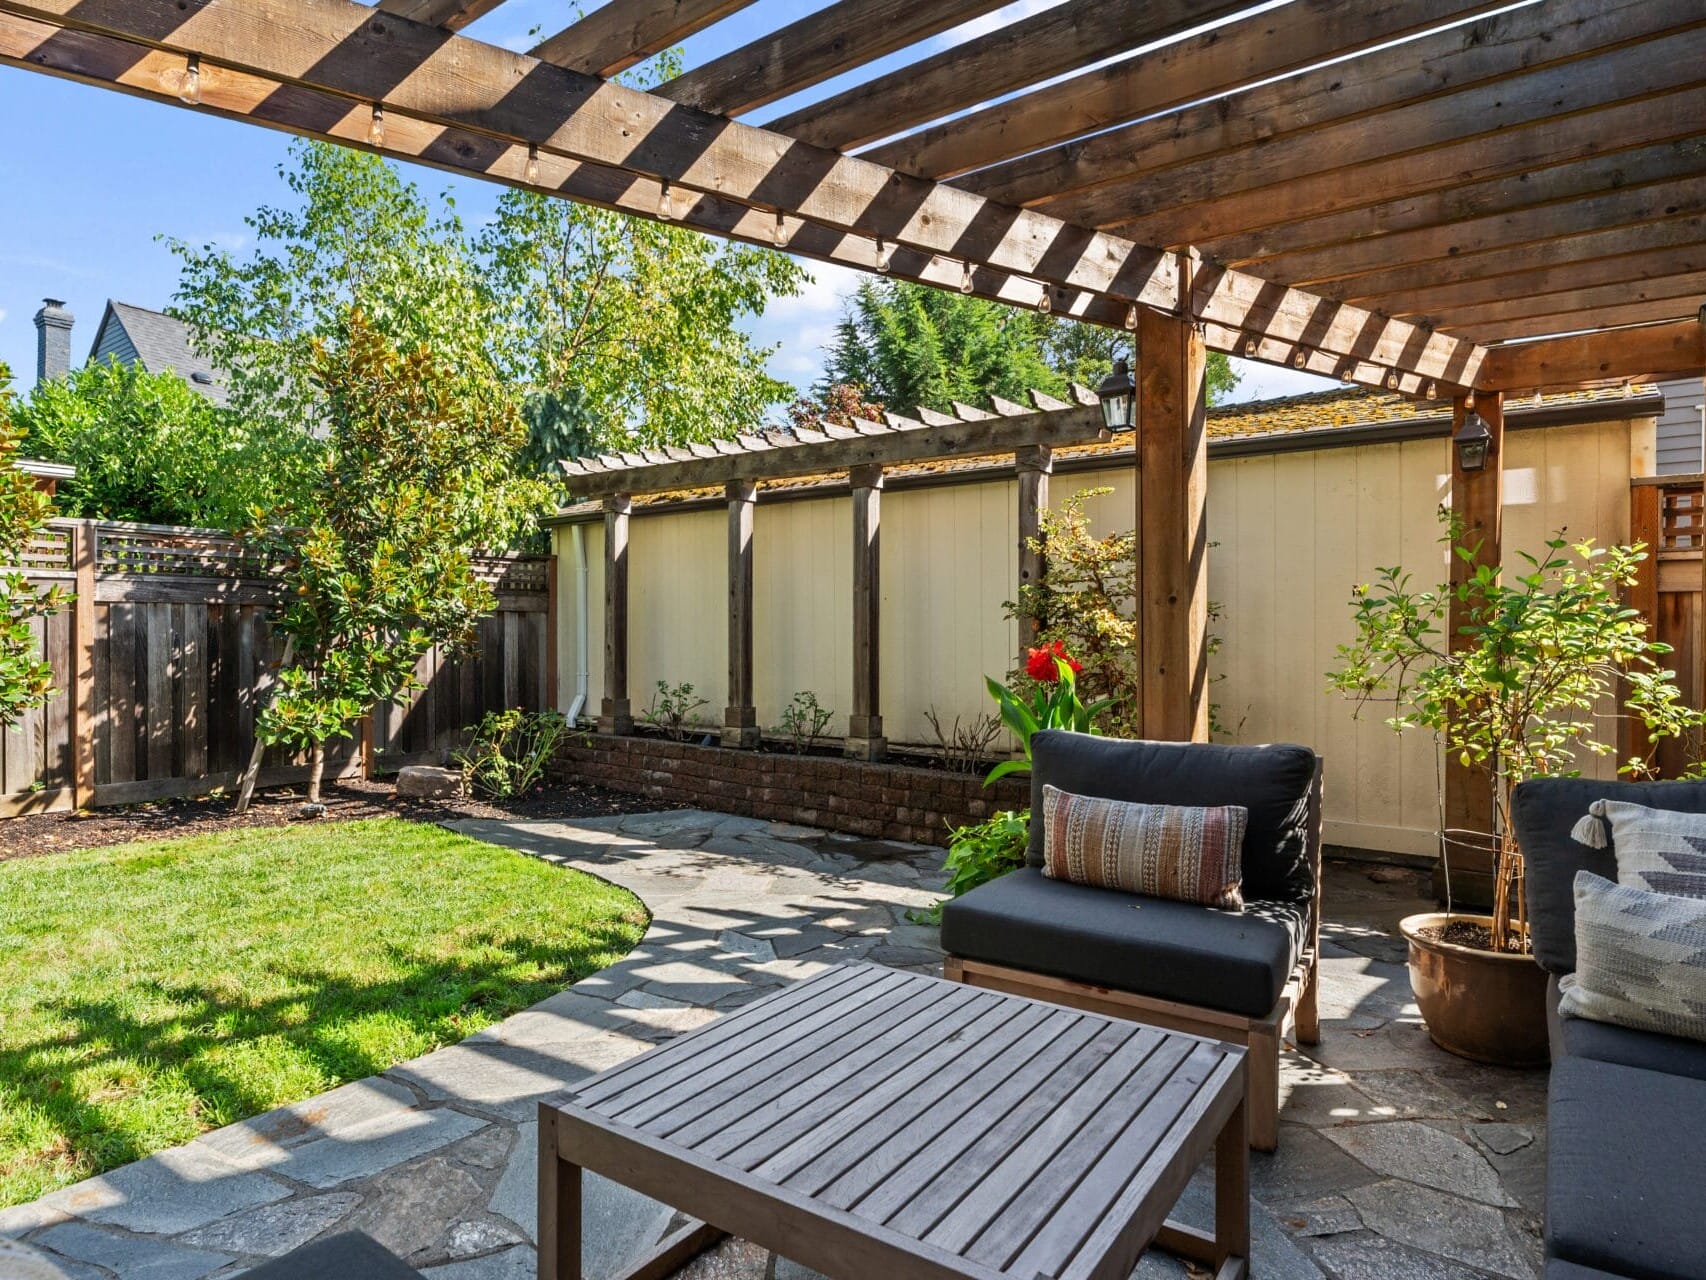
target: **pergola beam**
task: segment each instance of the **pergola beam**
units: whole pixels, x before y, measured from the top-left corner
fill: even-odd
[[[752,3],[752,0],[610,0],[541,42],[530,51],[534,57],[574,71],[608,78]]]
[[[1450,312],[1452,327],[1472,327],[1491,336],[1516,331],[1499,329],[1505,322],[1608,313],[1629,306],[1670,306],[1670,310],[1654,318],[1678,318],[1696,313],[1701,298],[1706,297],[1706,270],[1693,273],[1668,273],[1644,282],[1619,281],[1609,285],[1564,288],[1551,292],[1514,292],[1501,299],[1454,309]],[[1550,332],[1565,331],[1582,325],[1554,324]]]
[[[865,153],[868,158],[920,176],[945,179],[1004,162],[1076,137],[1216,95],[1431,28],[1443,22],[1498,7],[1494,0],[1407,0],[1371,4],[1366,0],[1295,0],[1291,4],[1244,19],[902,137]]]
[[[1552,387],[1701,375],[1706,371],[1706,331],[1697,318],[1659,324],[1575,335],[1491,349],[1477,380],[1478,388],[1519,393]]]
[[[202,59],[203,102],[213,102],[220,80],[279,81],[276,91],[225,108],[294,131],[361,143],[374,105],[386,109],[385,152],[520,184],[536,158],[542,187],[572,196],[560,160],[644,190],[651,207],[626,210],[656,218],[664,177],[700,195],[681,215],[684,225],[761,242],[765,225],[782,228],[792,251],[874,265],[886,240],[926,258],[915,277],[938,284],[944,271],[971,275],[973,287],[1017,303],[1026,289],[1036,306],[1048,291],[1056,313],[1103,323],[1132,323],[1138,303],[1173,312],[1183,307],[1183,258],[829,153],[515,54],[340,0],[294,0],[287,39],[278,38],[277,0],[148,0],[92,14],[85,0],[0,0],[0,9],[34,20],[34,29],[12,24],[8,57],[20,64],[175,99],[182,68],[135,45]],[[1319,345],[1353,363],[1396,356],[1390,375],[1470,383],[1483,353],[1473,344],[1282,288],[1284,305],[1268,307],[1278,340],[1303,340],[1310,324],[1325,334]],[[1198,295],[1196,319],[1246,331],[1266,323],[1232,288]],[[66,22],[121,45],[54,47]],[[718,205],[741,213],[733,230],[717,222]],[[1225,280],[1269,293],[1275,286],[1233,274]],[[376,83],[394,85],[381,99],[371,98]],[[771,212],[757,202],[772,200],[792,213]],[[395,144],[406,133],[414,139],[408,151]]]
[[[1567,334],[1579,331],[1665,322],[1694,314],[1700,301],[1706,297],[1706,290],[1698,290],[1686,297],[1630,302],[1625,304],[1575,308],[1567,311],[1529,317],[1486,321],[1478,329],[1491,340],[1502,341]]]
[[[841,0],[661,85],[656,91],[663,97],[719,115],[734,116],[795,93],[838,74],[1001,7],[1007,0]]]
[[[963,185],[1000,200],[1058,211],[1074,220],[1106,220],[1108,209],[1123,210],[1140,177],[1164,170],[1293,139],[1329,125],[1424,102],[1446,94],[1593,53],[1657,26],[1665,15],[1677,23],[1689,0],[1550,0],[1545,4],[1491,15],[1339,63],[1239,91],[1232,95],[1135,123],[970,176]]]
[[[814,144],[842,151],[879,140],[1099,60],[1112,47],[1135,48],[1194,28],[1205,22],[1248,6],[1249,0],[1167,0],[1140,6],[1125,0],[1068,0],[1056,7],[1034,14],[771,121],[768,127]]]
[[[1501,74],[1448,93],[1391,100],[1373,112],[1319,127],[1291,128],[1291,107],[1284,107],[1285,129],[1266,138],[1232,122],[1211,134],[1182,131],[1184,146],[1167,148],[1162,169],[1143,162],[1116,183],[1043,204],[1051,213],[1084,225],[1143,228],[1162,243],[1202,243],[1239,228],[1236,211],[1278,186],[1291,191],[1359,166],[1400,156],[1419,169],[1427,153],[1498,130],[1549,129],[1558,118],[1644,100],[1669,91],[1701,86],[1706,55],[1706,26],[1683,26],[1684,17],[1701,23],[1701,10],[1690,0],[1623,0],[1635,9],[1619,8],[1595,23],[1584,19],[1560,32],[1554,41],[1573,57],[1516,74],[1533,55],[1537,33],[1525,32],[1522,41],[1483,48],[1470,43],[1446,63],[1461,61],[1469,75],[1480,60],[1504,69]],[[1602,119],[1594,133],[1600,151],[1677,136],[1672,131],[1626,140]],[[1641,40],[1603,51],[1602,37],[1645,31]],[[1500,16],[1500,22],[1551,11],[1543,6]],[[1382,101],[1380,81],[1365,86],[1370,104]],[[1208,152],[1180,164],[1170,158],[1179,151]],[[1227,134],[1241,141],[1221,149],[1214,139]],[[1375,186],[1376,196],[1390,198],[1391,190]],[[1394,67],[1389,77],[1406,81]]]
[[[450,30],[459,30],[500,6],[505,0],[378,0],[377,8],[413,21]]]

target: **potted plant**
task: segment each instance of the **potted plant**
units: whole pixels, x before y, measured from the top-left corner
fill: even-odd
[[[1443,512],[1451,554],[1471,567],[1460,583],[1413,590],[1410,575],[1397,567],[1380,569],[1375,583],[1354,590],[1355,640],[1341,647],[1330,685],[1362,707],[1384,701],[1395,709],[1387,723],[1400,732],[1430,730],[1451,758],[1477,773],[1491,790],[1494,829],[1487,837],[1495,855],[1493,910],[1489,916],[1454,911],[1448,895],[1447,911],[1411,916],[1403,922],[1413,988],[1434,1042],[1460,1056],[1512,1066],[1546,1061],[1545,973],[1531,958],[1524,908],[1523,861],[1510,821],[1511,794],[1519,782],[1542,775],[1575,774],[1587,758],[1615,756],[1616,720],[1630,718],[1645,726],[1648,743],[1699,732],[1703,714],[1683,704],[1673,674],[1660,661],[1670,648],[1651,639],[1646,621],[1622,600],[1646,554],[1643,545],[1603,547],[1554,537],[1540,557],[1523,553],[1520,573],[1478,563],[1478,547],[1464,544],[1460,525]],[[1650,754],[1619,761],[1620,773],[1650,773]],[[1453,636],[1448,620],[1455,605],[1461,624]]]

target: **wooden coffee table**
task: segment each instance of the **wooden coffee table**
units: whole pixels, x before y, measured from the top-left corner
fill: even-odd
[[[1057,1280],[1124,1280],[1151,1244],[1210,1266],[1221,1280],[1247,1276],[1249,1215],[1243,1048],[883,967],[855,964],[827,971],[596,1076],[539,1106],[540,1280],[581,1280],[581,1171],[592,1170],[695,1218],[626,1274],[625,1280],[660,1280],[727,1235],[737,1235],[838,1280]],[[1215,1229],[1212,1236],[1166,1220],[1193,1172],[1212,1151],[1215,1161]]]

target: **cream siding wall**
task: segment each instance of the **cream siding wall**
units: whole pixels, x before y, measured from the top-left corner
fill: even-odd
[[[1370,581],[1380,565],[1401,564],[1429,586],[1448,572],[1435,512],[1448,493],[1449,443],[1432,440],[1214,459],[1209,478],[1210,596],[1222,609],[1212,691],[1224,739],[1246,742],[1299,740],[1325,756],[1327,837],[1334,844],[1431,854],[1437,818],[1437,755],[1426,737],[1393,735],[1379,706],[1356,719],[1349,704],[1326,692],[1326,673],[1352,632],[1348,604],[1353,584]],[[1011,669],[1017,629],[1003,617],[1002,603],[1013,598],[1017,558],[1016,484],[1010,479],[886,491],[883,501],[881,712],[891,741],[930,743],[926,709],[969,720],[990,708],[982,679]],[[759,723],[774,727],[793,692],[808,688],[837,713],[832,732],[844,732],[851,690],[851,513],[846,498],[760,503],[755,516],[755,661]],[[721,511],[634,517],[631,526],[632,631],[631,692],[638,715],[657,679],[691,680],[709,700],[708,718],[719,721],[726,696],[726,538]],[[1558,528],[1605,543],[1629,536],[1628,477],[1645,473],[1654,445],[1649,421],[1511,432],[1507,442],[1506,549],[1533,549]],[[1082,488],[1112,488],[1086,506],[1097,529],[1132,528],[1137,518],[1134,475],[1124,467],[1052,478],[1056,503]],[[559,529],[563,703],[574,693],[574,594],[568,530]],[[593,712],[602,693],[602,529],[589,527]]]

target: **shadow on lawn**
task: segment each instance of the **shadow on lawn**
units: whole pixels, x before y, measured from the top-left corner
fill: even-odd
[[[67,1034],[0,1049],[0,1083],[11,1107],[39,1110],[55,1133],[54,1150],[19,1153],[26,1159],[46,1157],[77,1179],[109,1170],[192,1136],[173,1132],[137,1103],[149,1091],[164,1099],[178,1082],[195,1096],[188,1106],[197,1130],[231,1123],[301,1099],[267,1092],[239,1055],[227,1066],[215,1061],[217,1049],[272,1039],[283,1043],[277,1062],[292,1071],[311,1070],[316,1077],[304,1096],[383,1072],[400,1060],[464,1038],[476,1030],[542,1000],[603,967],[604,958],[624,955],[636,941],[614,921],[582,928],[577,945],[551,945],[524,938],[477,934],[465,943],[480,959],[428,957],[390,946],[384,954],[404,971],[387,981],[365,983],[311,968],[283,972],[290,990],[258,1002],[200,983],[140,982],[129,990],[173,1007],[158,1019],[135,1016],[132,998],[51,1002],[42,1007],[75,1025]],[[362,1043],[355,1024],[382,1014],[411,1039],[403,1054],[385,1051],[398,1037],[389,1031],[380,1046]],[[101,1074],[94,1097],[73,1089],[69,1077],[92,1070]],[[538,970],[538,976],[517,982],[517,969]],[[11,1127],[0,1110],[0,1135]]]

